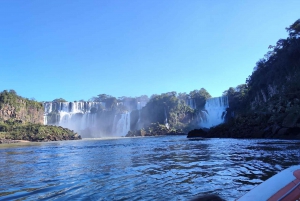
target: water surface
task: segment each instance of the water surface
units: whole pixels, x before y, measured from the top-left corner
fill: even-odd
[[[300,164],[300,155],[299,151],[300,141],[284,140],[251,140],[229,139],[209,139],[197,141],[189,140],[182,136],[170,136],[166,137],[128,138],[97,140],[67,141],[63,142],[35,143],[9,146],[0,145],[0,200],[79,200],[188,200],[198,195],[212,193],[217,194],[227,200],[234,200],[273,175],[290,166]]]

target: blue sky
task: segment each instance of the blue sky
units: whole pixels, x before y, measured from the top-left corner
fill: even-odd
[[[270,1],[248,0],[217,0],[213,1],[203,0],[129,0],[50,0],[0,0],[0,91],[7,89],[14,89],[19,95],[29,98],[34,98],[40,101],[46,101],[61,97],[69,101],[82,99],[86,100],[98,94],[105,93],[116,97],[125,96],[134,96],[158,94],[171,91],[187,92],[204,87],[213,96],[220,96],[224,90],[245,83],[246,78],[251,74],[256,62],[268,51],[268,46],[275,44],[278,39],[288,37],[285,29],[300,17],[300,0],[274,0]]]

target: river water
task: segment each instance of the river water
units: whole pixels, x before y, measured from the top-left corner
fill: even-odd
[[[72,141],[10,145],[0,145],[0,200],[117,200],[189,200],[197,195],[210,194],[216,194],[227,200],[234,200],[273,175],[290,166],[300,164],[300,141],[284,140],[263,140],[219,139],[189,140],[184,136],[166,136],[162,137],[128,138]]]

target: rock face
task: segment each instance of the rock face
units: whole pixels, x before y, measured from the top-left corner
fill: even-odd
[[[43,118],[44,120],[43,113],[43,107],[42,103],[32,100],[27,99],[20,96],[13,90],[9,91],[5,90],[1,92],[0,93],[0,122],[3,122],[7,120],[14,121],[18,121],[24,123],[39,123],[43,124]]]
[[[244,115],[240,115],[235,118],[230,120],[226,123],[216,127],[210,129],[208,133],[208,137],[221,137],[244,138],[267,138],[290,139],[300,139],[300,107],[299,102],[297,98],[294,99],[269,102],[265,106],[261,106],[260,109]]]
[[[190,131],[187,136],[187,138],[202,137],[208,137],[208,132],[203,129],[195,129],[191,131]]]
[[[11,105],[7,104],[3,104],[3,105],[0,110],[0,119],[4,121],[7,120],[12,119],[24,122],[39,123],[43,124],[44,119],[43,114],[43,108],[41,103],[41,107],[28,106],[25,101],[21,100],[17,100],[19,107],[17,108]]]

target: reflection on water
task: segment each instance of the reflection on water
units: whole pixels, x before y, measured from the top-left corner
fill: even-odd
[[[0,200],[25,199],[36,199],[47,200],[51,199],[70,200],[76,199],[105,200],[188,200],[199,194],[210,193],[218,194],[227,200],[233,200],[239,197],[258,184],[284,169],[292,165],[300,164],[299,141],[277,140],[249,140],[227,139],[209,139],[197,141],[191,141],[182,136],[168,136],[170,137],[142,138],[128,138],[104,140],[87,140],[30,144],[26,146],[0,147]]]

